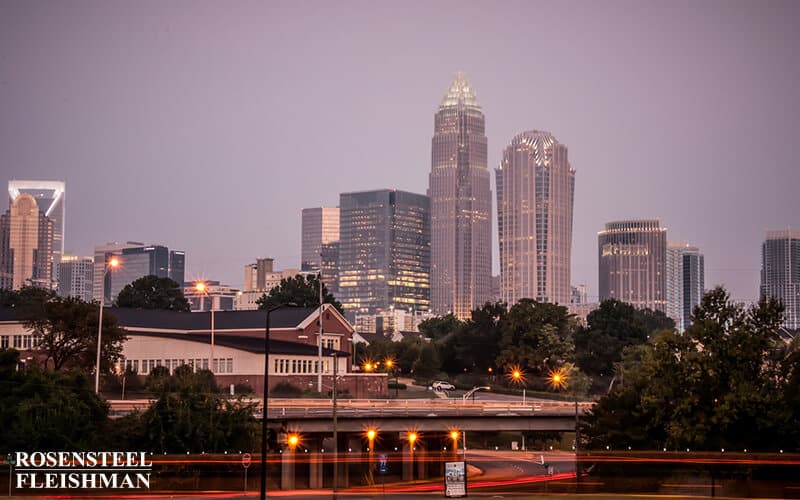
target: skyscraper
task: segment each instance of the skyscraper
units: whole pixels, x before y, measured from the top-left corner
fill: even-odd
[[[55,265],[58,272],[58,283],[57,292],[59,296],[66,297],[76,297],[88,302],[93,299],[93,270],[94,262],[92,257],[82,257],[64,253],[60,262]]]
[[[487,158],[487,139],[485,133],[485,119],[474,92],[464,75],[459,73],[452,82],[435,115],[432,143],[432,161],[428,193],[431,205],[431,304],[434,314],[445,314],[450,311],[461,319],[470,318],[471,311],[483,305],[491,297],[491,196]]]
[[[26,285],[38,286],[53,289],[53,242],[54,222],[40,208],[35,197],[28,193],[20,193],[11,202],[10,207],[0,218],[0,288],[19,289]]]
[[[321,267],[321,255],[323,251],[323,245],[338,242],[340,227],[340,209],[336,207],[318,207],[302,209],[301,266],[301,271],[319,271]]]
[[[570,270],[575,172],[568,161],[566,145],[560,144],[550,132],[533,130],[518,134],[504,150],[501,165],[496,170],[498,222],[502,300],[511,305],[523,298],[530,298],[542,302],[569,304],[571,296]]]
[[[182,286],[184,282],[185,266],[185,253],[181,251],[171,251],[167,247],[159,245],[146,245],[136,242],[129,242],[125,244],[113,243],[95,248],[94,265],[94,277],[93,296],[95,300],[99,300],[101,293],[105,292],[105,301],[109,303],[117,298],[118,294],[124,287],[137,279],[150,275],[154,275],[162,278],[167,277]],[[118,256],[121,262],[119,268],[104,274],[104,266],[112,254]]]
[[[615,299],[629,303],[638,308],[646,308],[666,312],[666,228],[660,227],[658,220],[626,220],[606,223],[605,230],[598,233],[599,267],[599,300]]]
[[[764,297],[773,297],[781,300],[785,309],[785,316],[784,327],[791,329],[800,329],[800,231],[784,230],[782,231],[768,231],[766,240],[762,243],[762,261],[760,295]]]
[[[53,222],[53,231],[51,247],[53,254],[53,262],[57,263],[64,252],[65,206],[65,183],[61,181],[19,180],[12,180],[7,184],[11,203],[22,194],[28,194],[34,197],[41,212]]]
[[[685,242],[668,243],[667,250],[666,276],[667,304],[666,314],[675,321],[676,328],[682,332],[691,324],[691,316],[693,309],[701,302],[704,292],[704,256],[697,247],[692,246]]]
[[[355,314],[372,314],[394,308],[428,311],[430,299],[430,203],[427,196],[396,190],[377,190],[342,194],[340,200],[341,216],[341,236],[339,246],[339,299],[353,321]]]

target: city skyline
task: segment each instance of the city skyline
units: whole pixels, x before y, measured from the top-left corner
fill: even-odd
[[[77,2],[69,4],[3,4],[0,8],[0,104],[7,113],[0,124],[1,182],[16,179],[62,179],[70,188],[65,250],[83,256],[107,241],[159,241],[191,253],[187,279],[208,278],[241,286],[241,266],[256,256],[274,256],[279,267],[300,267],[300,208],[334,205],[341,192],[385,188],[424,192],[430,167],[430,119],[444,84],[462,69],[479,92],[486,121],[489,168],[499,165],[503,147],[519,130],[546,129],[570,147],[570,159],[581,171],[575,194],[572,264],[572,283],[587,283],[590,301],[597,296],[596,230],[607,220],[657,216],[675,240],[689,240],[706,254],[706,285],[726,284],[738,300],[755,300],[759,289],[761,244],[765,230],[800,226],[794,187],[800,183],[791,134],[800,124],[800,97],[796,94],[799,7],[793,2],[736,2],[692,4],[608,2],[599,14],[604,22],[590,22],[576,4],[507,4],[485,8],[478,4],[411,4],[406,6],[250,4],[225,9],[209,3],[148,5]],[[535,78],[540,69],[520,64],[535,47],[545,48],[556,65],[544,78]],[[557,18],[581,35],[572,41],[554,25],[522,30],[526,16]],[[235,217],[209,209],[217,199],[235,199]],[[311,114],[326,133],[312,133],[307,117]],[[740,147],[742,138],[759,147]]]

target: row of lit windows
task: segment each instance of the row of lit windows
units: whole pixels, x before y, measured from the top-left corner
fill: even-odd
[[[319,361],[279,358],[273,360],[273,372],[283,374],[315,374],[319,373]],[[330,368],[328,361],[323,361],[323,373],[328,373]]]
[[[13,348],[18,350],[22,349],[26,350],[36,348],[40,343],[40,337],[29,335],[4,335],[0,337],[0,348]]]
[[[174,373],[174,369],[184,365],[189,366],[193,372],[201,369],[205,370],[209,370],[209,358],[186,359],[151,359],[135,360],[125,359],[124,364],[126,370],[145,375],[152,371],[154,368],[163,366],[168,369],[170,374]],[[233,373],[233,358],[214,358],[213,373]]]

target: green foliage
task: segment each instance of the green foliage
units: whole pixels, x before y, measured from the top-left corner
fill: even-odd
[[[574,336],[576,360],[580,368],[590,376],[608,377],[613,374],[614,364],[620,361],[622,352],[626,347],[644,343],[655,333],[662,330],[673,330],[674,322],[660,311],[638,310],[631,305],[614,299],[609,299],[601,303],[599,308],[591,312],[587,318],[587,326],[579,328]]]
[[[489,368],[493,367],[502,347],[503,331],[507,317],[507,309],[504,303],[487,303],[483,307],[472,312],[471,319],[465,322],[459,322],[456,329],[440,340],[441,348],[442,368],[449,373],[461,373],[465,371],[477,371],[485,374]]]
[[[503,329],[500,353],[496,359],[497,366],[507,370],[511,367],[520,367],[530,378],[542,380],[550,370],[558,368],[573,357],[574,347],[572,339],[575,323],[566,307],[548,303],[542,303],[529,299],[522,299],[509,310]]]
[[[419,332],[423,334],[426,337],[436,340],[444,337],[456,331],[463,325],[452,313],[445,316],[434,317],[420,322],[418,326]]]
[[[0,289],[0,307],[7,307],[16,309],[17,318],[23,320],[40,317],[44,314],[44,305],[55,297],[55,292],[40,287],[27,285],[18,290]]]
[[[320,281],[318,276],[312,274],[302,275],[299,274],[294,277],[281,280],[280,284],[272,289],[268,294],[264,294],[257,302],[260,310],[266,310],[284,304],[293,304],[300,307],[319,307],[320,303],[319,298],[319,285]],[[328,290],[323,283],[323,303],[331,303],[339,312],[343,314],[344,310],[342,306]]]
[[[149,275],[138,279],[127,285],[121,290],[117,297],[116,303],[118,307],[180,311],[190,311],[190,303],[184,296],[181,285],[169,278],[163,278],[153,275]]]
[[[40,314],[25,321],[26,328],[30,328],[39,339],[39,348],[45,356],[44,364],[58,370],[67,367],[78,367],[87,372],[93,371],[96,365],[99,308],[97,304],[85,302],[76,298],[53,297],[42,305]],[[108,373],[119,358],[123,343],[126,339],[123,329],[117,326],[116,318],[111,313],[104,313],[101,352],[101,372]]]
[[[258,424],[254,417],[255,405],[241,399],[231,400],[224,399],[217,393],[212,374],[205,369],[193,374],[190,367],[178,367],[170,378],[158,372],[151,383],[159,390],[157,400],[144,412],[121,419],[120,426],[126,433],[124,441],[135,443],[136,448],[162,453],[209,452],[223,452],[227,450],[252,450],[257,446]]]
[[[688,448],[695,450],[741,449],[770,450],[800,447],[797,428],[800,421],[800,401],[796,390],[800,366],[797,345],[787,346],[774,335],[782,320],[782,306],[774,300],[763,300],[748,309],[733,303],[725,290],[718,288],[707,293],[694,312],[693,323],[682,336],[668,329],[659,334],[652,343],[624,353],[626,359],[621,363],[625,381],[602,400],[585,419],[582,433],[589,448],[632,446],[639,449]]]
[[[303,390],[300,388],[295,386],[288,382],[280,382],[273,387],[270,391],[270,396],[278,397],[291,398],[300,398],[303,394]]]
[[[25,450],[37,451],[56,450],[81,450],[96,449],[103,436],[108,414],[108,405],[93,393],[93,383],[80,371],[58,372],[43,371],[34,365],[18,371],[19,353],[12,349],[2,349],[0,353],[0,453]]]

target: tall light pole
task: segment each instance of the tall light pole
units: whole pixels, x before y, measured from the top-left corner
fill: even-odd
[[[214,370],[214,358],[215,336],[215,319],[214,315],[215,311],[214,304],[214,299],[209,295],[208,286],[205,282],[200,281],[195,284],[195,290],[204,295],[211,301],[211,333],[210,356],[209,370],[213,373],[220,370]]]
[[[261,469],[260,500],[266,500],[266,489],[267,467],[266,457],[267,451],[267,418],[268,414],[269,354],[270,348],[269,344],[270,328],[270,316],[273,311],[286,306],[293,307],[297,305],[293,303],[286,303],[277,305],[267,310],[266,316],[264,344],[265,353],[264,354],[264,377],[263,390],[262,421],[261,430],[262,434],[261,447],[261,459],[260,463]]]
[[[322,319],[323,317],[323,287],[321,267],[322,267],[322,260],[320,260],[320,272],[318,276],[319,280],[319,321],[318,350],[317,391],[322,394],[322,377],[323,355],[322,339],[323,331]]]
[[[106,292],[105,287],[105,283],[107,274],[110,270],[118,268],[120,265],[120,260],[115,256],[113,256],[105,262],[102,281],[100,305],[99,308],[99,316],[97,348],[96,363],[95,386],[95,393],[99,394],[99,379],[100,371],[101,349],[102,330],[104,302]]]

